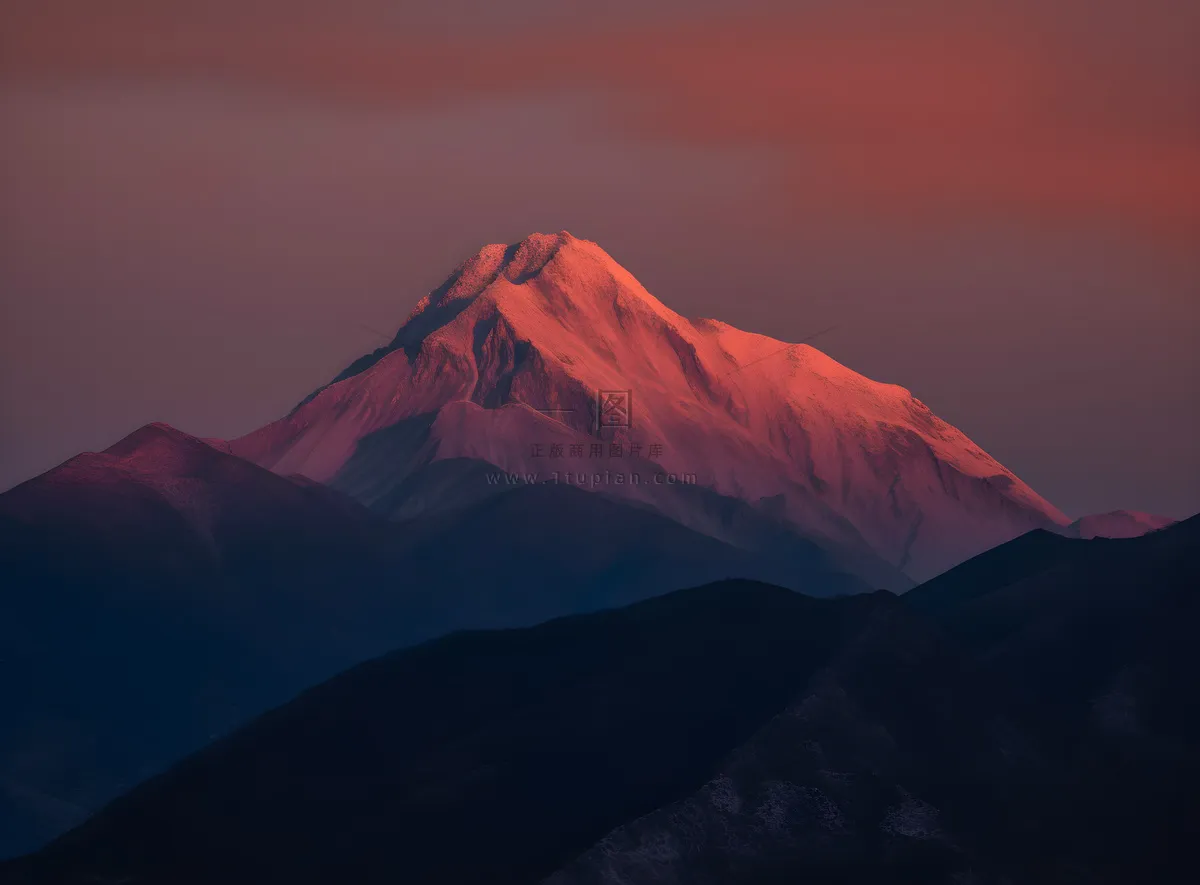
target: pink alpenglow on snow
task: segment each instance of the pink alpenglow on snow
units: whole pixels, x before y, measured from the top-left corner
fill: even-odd
[[[1097,538],[1128,538],[1137,537],[1166,527],[1175,523],[1175,519],[1131,510],[1118,510],[1107,513],[1089,515],[1080,518],[1070,524],[1064,532],[1070,536],[1086,539]]]
[[[906,389],[865,378],[810,346],[788,344],[708,319],[690,320],[667,308],[598,245],[563,233],[532,235],[517,245],[486,245],[417,305],[389,346],[365,356],[287,416],[231,443],[232,451],[284,475],[298,473],[331,484],[368,504],[377,504],[418,470],[435,461],[462,458],[486,462],[506,471],[547,474],[551,464],[533,454],[538,446],[623,442],[627,457],[613,469],[636,470],[628,445],[640,446],[645,470],[696,475],[699,486],[777,514],[803,534],[874,552],[918,581],[1035,527],[1064,528],[1070,520],[958,430],[937,417]],[[631,426],[595,428],[597,391],[632,391]],[[603,488],[599,493],[632,496],[687,522],[687,513],[645,484]],[[655,445],[653,464],[645,455]]]

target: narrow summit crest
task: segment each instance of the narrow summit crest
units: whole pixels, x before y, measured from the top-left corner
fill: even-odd
[[[567,232],[563,231],[556,234],[533,233],[520,242],[506,249],[504,275],[511,282],[518,285],[535,276],[556,256],[561,248],[575,239]]]

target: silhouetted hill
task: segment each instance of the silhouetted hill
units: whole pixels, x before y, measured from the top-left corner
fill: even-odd
[[[1045,569],[1079,549],[1074,541],[1052,531],[1036,529],[1006,543],[984,552],[925,582],[905,594],[905,602],[919,611],[932,611],[960,605],[969,600],[983,596]]]
[[[0,855],[30,850],[169,763],[314,683],[366,658],[458,628],[514,626],[644,598],[682,586],[733,576],[785,579],[818,594],[862,589],[861,584],[840,574],[812,544],[780,561],[741,551],[654,513],[565,486],[520,486],[459,511],[399,524],[385,521],[344,495],[307,480],[284,478],[171,428],[152,424],[104,452],[83,455],[0,496],[0,658]]]
[[[1009,707],[1009,699],[942,640],[936,631],[899,605],[877,605],[857,631],[790,700],[788,706],[727,757],[693,793],[610,832],[591,849],[546,880],[546,885],[598,885],[602,883],[683,883],[709,885],[736,883],[930,883],[997,880],[997,850],[1011,832],[1004,813],[1020,785],[1035,777],[1045,763]]]
[[[923,653],[912,629],[882,628],[828,670],[826,688],[798,698],[789,711],[749,741],[697,793],[616,829],[549,880],[547,885],[773,883],[794,882],[991,882],[1074,883],[1158,881],[1186,863],[1189,845],[1200,826],[1200,658],[1194,639],[1200,627],[1200,519],[1130,541],[1074,541],[1037,531],[983,554],[904,596],[909,608],[925,612],[948,644],[940,657]]]
[[[1084,695],[1131,651],[1136,633],[1155,622],[1170,599],[1200,585],[1200,517],[1195,517],[1139,538],[1072,540],[1036,531],[989,552],[904,595],[906,603],[932,617],[948,633],[996,671],[1052,705]]]
[[[820,601],[756,583],[726,582],[523,630],[461,633],[364,664],[308,692],[140,787],[38,854],[1,869],[12,883],[423,882],[507,882],[753,885],[772,883],[1075,883],[1144,881],[1186,860],[1188,837],[1200,827],[1200,657],[1192,640],[1200,623],[1196,553],[1200,520],[1191,520],[1140,539],[1084,542],[1036,535],[1013,542],[901,599],[882,592]]]
[[[722,758],[768,720],[880,610],[900,605],[888,593],[820,601],[764,584],[728,582],[673,594],[619,610],[559,620],[521,631],[462,633],[365,664],[309,692],[135,791],[37,857],[28,876],[9,874],[10,881],[84,882],[99,877],[135,882],[531,882],[581,851],[608,829],[678,797],[704,781]]]
[[[1139,538],[1082,541],[1036,532],[989,552],[900,597],[883,592],[818,600],[752,581],[723,582],[526,629],[459,633],[371,661],[306,692],[135,789],[36,855],[0,867],[0,881],[26,885],[119,881],[137,885],[224,883],[487,883],[757,885],[801,880],[820,883],[1115,883],[1154,880],[1158,869],[1181,868],[1200,820],[1200,657],[1193,639],[1200,627],[1200,517]],[[441,573],[446,582],[406,609],[427,625],[450,599],[486,621],[531,618],[555,604],[583,607],[616,604],[630,591],[626,575],[683,575],[693,536],[669,520],[566,487],[528,486],[409,527],[397,554],[421,587]],[[520,584],[486,584],[492,560],[508,556],[506,573],[528,563]],[[547,511],[569,516],[542,529],[540,545],[519,529]],[[183,666],[158,673],[144,700],[178,686]],[[575,530],[601,532],[610,545],[572,545]]]
[[[389,568],[386,527],[350,500],[332,507],[326,497],[170,429],[150,425],[103,453],[85,454],[0,496],[0,571],[6,576],[0,602],[0,708],[0,850],[29,849],[171,761],[303,687],[371,653],[393,645],[401,632],[386,616],[403,590],[402,572]]]

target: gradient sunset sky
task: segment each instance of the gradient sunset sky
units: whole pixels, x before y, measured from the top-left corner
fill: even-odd
[[[904,385],[1070,515],[1128,507],[1182,518],[1200,508],[1200,6],[1192,0],[911,0],[902,4],[757,0],[443,0],[423,3],[379,0],[4,0],[0,11],[0,490],[155,419],[202,436],[237,436],[276,417],[394,331],[419,298],[482,245],[562,229],[599,243],[671,308],[792,341],[836,325],[813,344],[866,376]]]

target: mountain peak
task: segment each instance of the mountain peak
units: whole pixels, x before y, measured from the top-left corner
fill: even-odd
[[[116,459],[134,463],[139,459],[151,457],[156,453],[191,451],[204,453],[211,449],[228,453],[229,445],[223,440],[197,437],[180,430],[165,422],[152,422],[139,428],[104,450],[102,454]]]
[[[607,490],[664,506],[652,477],[688,477],[688,483],[751,503],[778,499],[787,522],[854,550],[870,548],[913,577],[925,577],[1030,529],[1070,521],[964,435],[944,422],[902,387],[868,380],[808,345],[786,343],[711,320],[694,323],[664,306],[598,244],[562,232],[530,234],[518,243],[485,245],[420,302],[390,345],[362,358],[282,420],[234,443],[235,452],[283,474],[300,473],[352,491],[368,504],[387,495],[410,472],[435,459],[469,458],[529,474],[542,468],[633,475],[639,465],[621,460],[601,464],[601,458],[648,457],[646,483]],[[601,397],[617,411],[600,426]]]
[[[504,269],[504,275],[511,282],[518,284],[536,275],[564,248],[579,242],[568,232],[564,230],[556,234],[533,233],[517,244],[506,248],[505,255],[508,260]]]
[[[200,442],[196,438],[164,422],[151,422],[128,434],[108,448],[105,453],[120,457],[134,452],[160,441],[166,440],[173,444],[187,444],[191,442]]]
[[[538,275],[564,248],[573,251],[586,251],[579,248],[586,246],[602,252],[596,244],[577,239],[565,230],[556,234],[534,233],[513,244],[494,243],[483,246],[455,270],[440,286],[419,302],[409,320],[430,309],[465,300],[472,300],[493,284],[502,279],[516,285],[520,285]]]
[[[513,244],[489,243],[460,265],[441,285],[419,301],[388,350],[404,348],[412,359],[428,337],[450,326],[471,306],[481,303],[463,323],[471,327],[498,314],[516,325],[546,330],[548,319],[552,325],[571,315],[607,325],[614,323],[623,328],[625,319],[637,315],[678,328],[687,322],[656,299],[624,268],[595,242],[581,239],[564,230],[553,234],[536,232]]]

